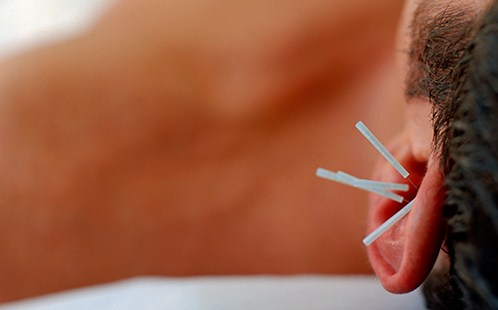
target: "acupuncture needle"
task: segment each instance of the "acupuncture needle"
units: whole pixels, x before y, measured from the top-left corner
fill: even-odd
[[[377,188],[386,190],[390,190],[403,191],[405,192],[409,190],[409,185],[407,184],[396,183],[384,182],[368,180],[361,179],[357,179],[353,182],[353,186],[358,187]]]
[[[406,191],[409,189],[407,184],[384,182],[363,179],[357,178],[353,176],[341,171],[335,172],[322,168],[317,168],[316,172],[316,176],[320,177],[341,183],[355,187],[370,188],[390,189],[393,190]]]
[[[407,179],[414,187],[418,189],[418,187],[408,178],[409,174],[408,172],[394,157],[382,144],[373,134],[363,123],[364,122],[359,121],[355,126],[365,137],[381,154],[397,171],[401,174],[403,178]]]
[[[366,247],[367,246],[368,246],[373,242],[392,226],[396,223],[408,213],[411,209],[415,200],[414,198],[411,202],[410,202],[404,207],[376,229],[366,237],[362,240]]]
[[[320,168],[315,173],[319,176],[366,190],[379,193],[382,191],[391,194],[396,195],[386,190],[380,182],[367,180],[361,180],[340,171],[336,173]],[[361,121],[356,124],[356,127],[396,170],[416,188],[418,188],[408,177],[409,173],[382,144],[364,124]],[[367,246],[373,242],[381,235],[408,213],[411,210],[414,200],[413,200],[376,229],[363,240],[363,243]],[[398,195],[402,199],[400,200],[393,199],[399,202],[406,201],[403,197]],[[403,190],[407,187],[404,186],[397,190]]]
[[[357,188],[372,192],[378,194],[395,201],[400,203],[405,200],[402,196],[392,193],[386,190],[379,187],[371,186],[355,186],[354,183],[360,180],[362,180],[343,172],[339,171],[336,173],[323,168],[318,168],[316,172],[316,176],[351,186]],[[378,182],[380,183],[389,184],[385,182]],[[372,183],[376,183],[376,181],[371,181]]]
[[[393,193],[381,188],[377,187],[372,187],[368,186],[364,187],[360,186],[355,186],[354,184],[358,179],[355,177],[341,171],[338,171],[336,175],[339,181],[355,187],[361,189],[372,192],[378,194],[395,201],[399,203],[403,202],[404,198],[401,196]],[[374,182],[376,181],[371,181]]]
[[[363,242],[367,247],[373,242],[381,235],[408,213],[411,210],[414,200],[413,200],[404,207],[393,216],[381,225],[365,238],[364,237]],[[316,175],[323,178],[331,180],[348,185],[352,186],[359,181],[370,181],[368,180],[362,180],[341,171],[339,171],[336,173],[323,168],[317,168]],[[398,199],[392,199],[398,202],[406,201],[403,197],[375,187],[366,188],[355,186],[355,187],[375,192],[379,194],[389,193],[397,196],[401,197],[401,201]],[[391,183],[384,182],[371,181],[363,183],[371,185],[377,183],[389,184]],[[380,187],[380,184],[376,185]]]
[[[401,175],[406,179],[418,190],[418,188],[408,177],[409,173],[404,168],[380,142],[361,121],[356,124],[356,127],[372,144]],[[411,210],[414,200],[413,200],[404,207],[394,215],[376,229],[363,240],[363,243],[367,246],[371,244],[374,241],[383,233],[397,222]]]

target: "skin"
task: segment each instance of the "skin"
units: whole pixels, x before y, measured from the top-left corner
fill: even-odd
[[[410,184],[410,191],[402,194],[407,201],[411,201],[417,193],[416,185],[419,189],[429,157],[432,134],[432,128],[430,120],[431,105],[429,101],[421,98],[411,99],[409,101],[417,101],[408,103],[406,97],[402,96],[397,104],[404,109],[404,127],[386,146],[393,155],[405,168],[410,173],[409,178],[415,185]],[[399,271],[403,258],[406,236],[406,225],[409,215],[399,220],[394,226],[379,237],[379,242],[374,242],[369,248],[369,259],[385,261],[386,265],[382,267],[382,271],[393,275]],[[407,1],[399,24],[395,47],[396,52],[395,61],[395,71],[400,81],[405,81],[410,68],[408,52],[411,39],[410,32],[410,24],[418,1]],[[376,195],[369,195],[369,212],[368,231],[371,232],[402,208],[403,205]],[[403,183],[408,183],[385,159],[379,158],[375,164],[372,179],[386,182]]]
[[[393,69],[393,30],[400,10],[400,1],[321,1],[310,4],[302,1],[146,1],[120,1],[90,31],[76,38],[3,61],[0,65],[0,297],[2,302],[141,275],[187,276],[191,275],[325,273],[331,274],[370,273],[362,240],[366,227],[366,194],[313,176],[318,166],[345,171],[359,177],[368,177],[376,152],[353,127],[360,119],[383,141],[400,128],[399,103],[402,97],[397,74]]]
[[[441,247],[444,231],[444,221],[441,207],[444,201],[445,195],[443,184],[444,179],[440,174],[440,165],[437,158],[432,153],[432,144],[433,130],[431,118],[432,103],[426,98],[408,98],[404,97],[405,119],[404,129],[392,140],[389,147],[395,158],[403,160],[401,162],[410,173],[410,178],[419,189],[414,188],[406,194],[405,199],[410,200],[417,196],[414,206],[411,212],[378,239],[381,240],[368,248],[369,257],[377,274],[388,291],[396,293],[404,293],[417,287],[424,279],[431,269],[437,253]],[[371,195],[369,206],[370,217],[368,231],[372,231],[403,206]],[[397,51],[408,51],[411,39],[410,26],[419,0],[408,0],[405,6],[400,23],[396,46]],[[378,161],[374,169],[373,178],[381,181],[398,182],[402,181],[401,177],[386,161]],[[483,11],[491,1],[455,1],[439,0],[434,3],[448,6],[477,8],[477,12]],[[407,52],[399,52],[396,58],[396,70],[401,79],[405,81],[410,67],[410,61]],[[447,255],[441,250],[436,269],[446,265]],[[421,226],[412,223],[425,223],[429,228],[425,229],[434,233],[429,236],[421,229],[416,228]],[[414,275],[405,271],[414,269],[417,276],[423,275],[419,282],[413,280]],[[417,240],[428,240],[422,247]],[[417,253],[411,256],[406,253],[412,254]],[[435,248],[435,252],[430,249]]]

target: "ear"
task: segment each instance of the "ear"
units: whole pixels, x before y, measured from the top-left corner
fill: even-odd
[[[386,290],[393,293],[404,293],[414,290],[425,280],[432,268],[440,250],[445,230],[445,223],[442,209],[446,192],[443,186],[443,177],[437,161],[431,157],[428,163],[427,170],[418,190],[412,210],[407,215],[369,246],[367,250],[372,267]],[[372,209],[368,226],[371,232],[396,212],[404,206],[399,204],[396,206],[385,204],[381,206],[377,206]]]

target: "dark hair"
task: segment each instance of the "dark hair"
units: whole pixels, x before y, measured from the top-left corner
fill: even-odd
[[[435,140],[446,176],[446,184],[448,188],[445,206],[445,214],[448,218],[447,238],[445,243],[451,260],[449,275],[446,280],[430,281],[425,290],[428,297],[428,306],[436,308],[445,308],[444,303],[452,304],[454,309],[498,309],[498,4],[495,3],[485,15],[467,49],[452,73],[452,89],[446,103],[436,108],[434,116]]]

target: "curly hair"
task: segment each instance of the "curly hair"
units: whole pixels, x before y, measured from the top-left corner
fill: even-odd
[[[445,205],[445,214],[448,218],[446,246],[450,257],[450,271],[446,281],[440,279],[438,286],[433,283],[425,287],[426,296],[430,297],[427,304],[433,308],[445,308],[444,304],[452,304],[454,309],[498,309],[498,3],[495,3],[488,11],[476,28],[476,32],[458,63],[451,73],[451,90],[435,105],[434,114],[435,144],[440,155],[442,167],[445,172],[448,190]]]

